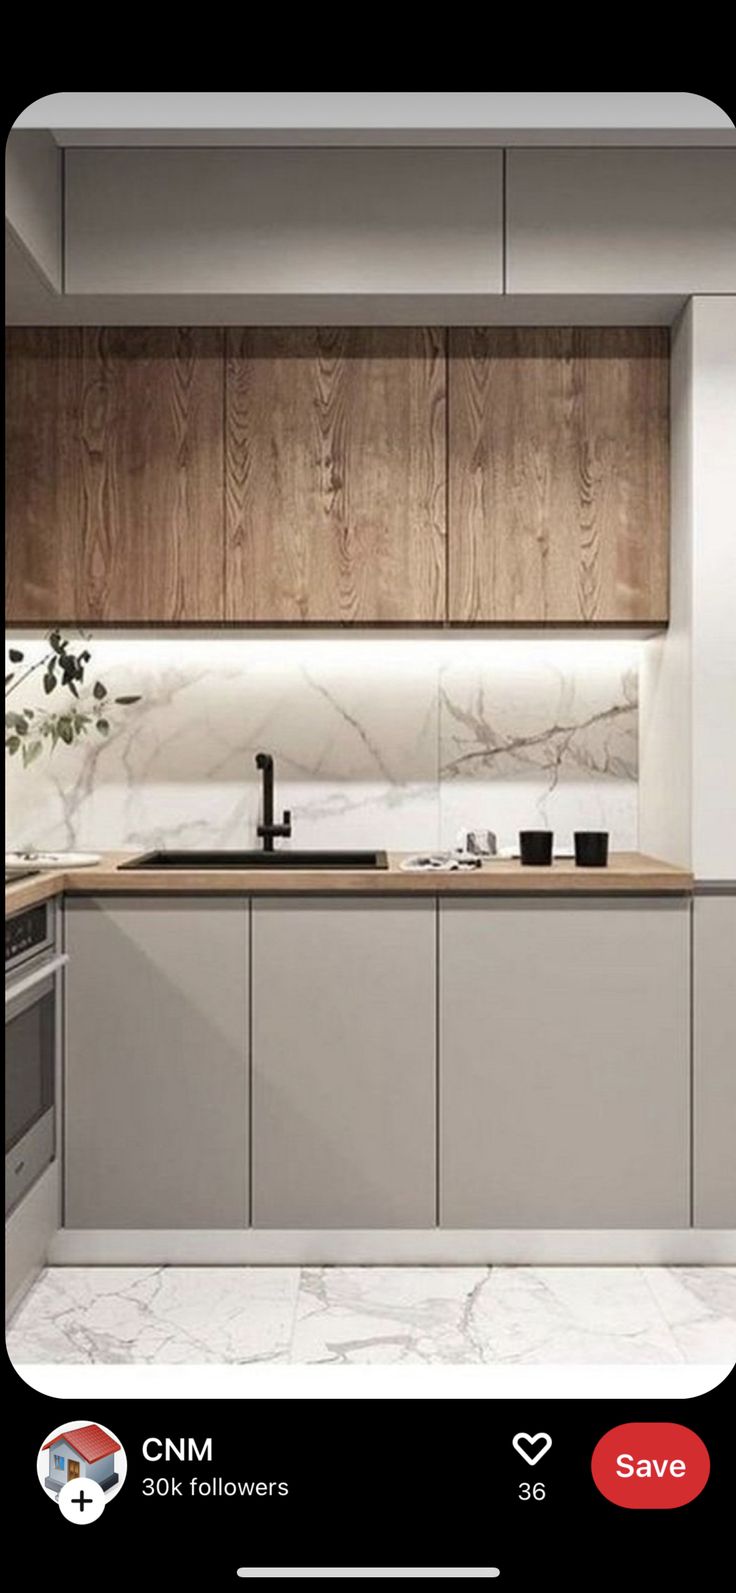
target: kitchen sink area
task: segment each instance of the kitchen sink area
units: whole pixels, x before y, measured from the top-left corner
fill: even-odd
[[[132,871],[147,870],[157,871],[167,869],[180,871],[201,870],[266,869],[321,869],[387,870],[388,858],[386,851],[366,850],[293,850],[269,851],[259,850],[155,850],[120,864],[119,869]]]

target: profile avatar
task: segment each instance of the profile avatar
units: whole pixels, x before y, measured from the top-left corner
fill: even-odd
[[[80,1479],[94,1481],[106,1492],[117,1485],[120,1479],[116,1468],[115,1456],[122,1446],[98,1425],[91,1424],[60,1433],[43,1445],[42,1449],[49,1452],[49,1469],[44,1486],[57,1496],[65,1484]]]

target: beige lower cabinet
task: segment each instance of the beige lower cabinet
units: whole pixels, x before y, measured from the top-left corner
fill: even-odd
[[[255,899],[252,918],[252,1002],[253,1224],[261,1228],[428,1228],[436,1221],[436,901],[359,898]]]
[[[694,1218],[696,1227],[736,1227],[736,984],[734,979],[736,938],[736,890],[731,894],[698,896],[694,902],[693,945],[694,992],[693,1057],[694,1087]]]
[[[66,905],[67,969],[65,1123],[65,1226],[69,1228],[169,1229],[242,1228],[248,1223],[248,903],[245,899],[164,897],[71,899]]]
[[[689,1222],[689,904],[682,899],[585,900],[457,900],[440,902],[440,1221],[448,1228],[567,1228],[686,1227]]]

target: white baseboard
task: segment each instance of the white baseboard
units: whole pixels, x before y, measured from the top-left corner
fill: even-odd
[[[51,1265],[433,1265],[736,1265],[736,1230],[322,1230],[61,1230],[52,1239],[47,1258]]]

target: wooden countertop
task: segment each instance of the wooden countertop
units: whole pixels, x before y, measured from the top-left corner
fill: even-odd
[[[389,853],[389,870],[331,870],[277,869],[120,871],[119,864],[138,854],[118,851],[104,856],[99,864],[85,869],[51,870],[5,887],[6,914],[62,894],[167,893],[211,894],[229,892],[248,894],[404,894],[408,895],[559,894],[691,893],[694,879],[690,872],[639,853],[613,853],[606,869],[577,869],[572,860],[558,860],[550,868],[522,867],[518,860],[498,860],[469,873],[413,873],[400,870],[403,853]]]

